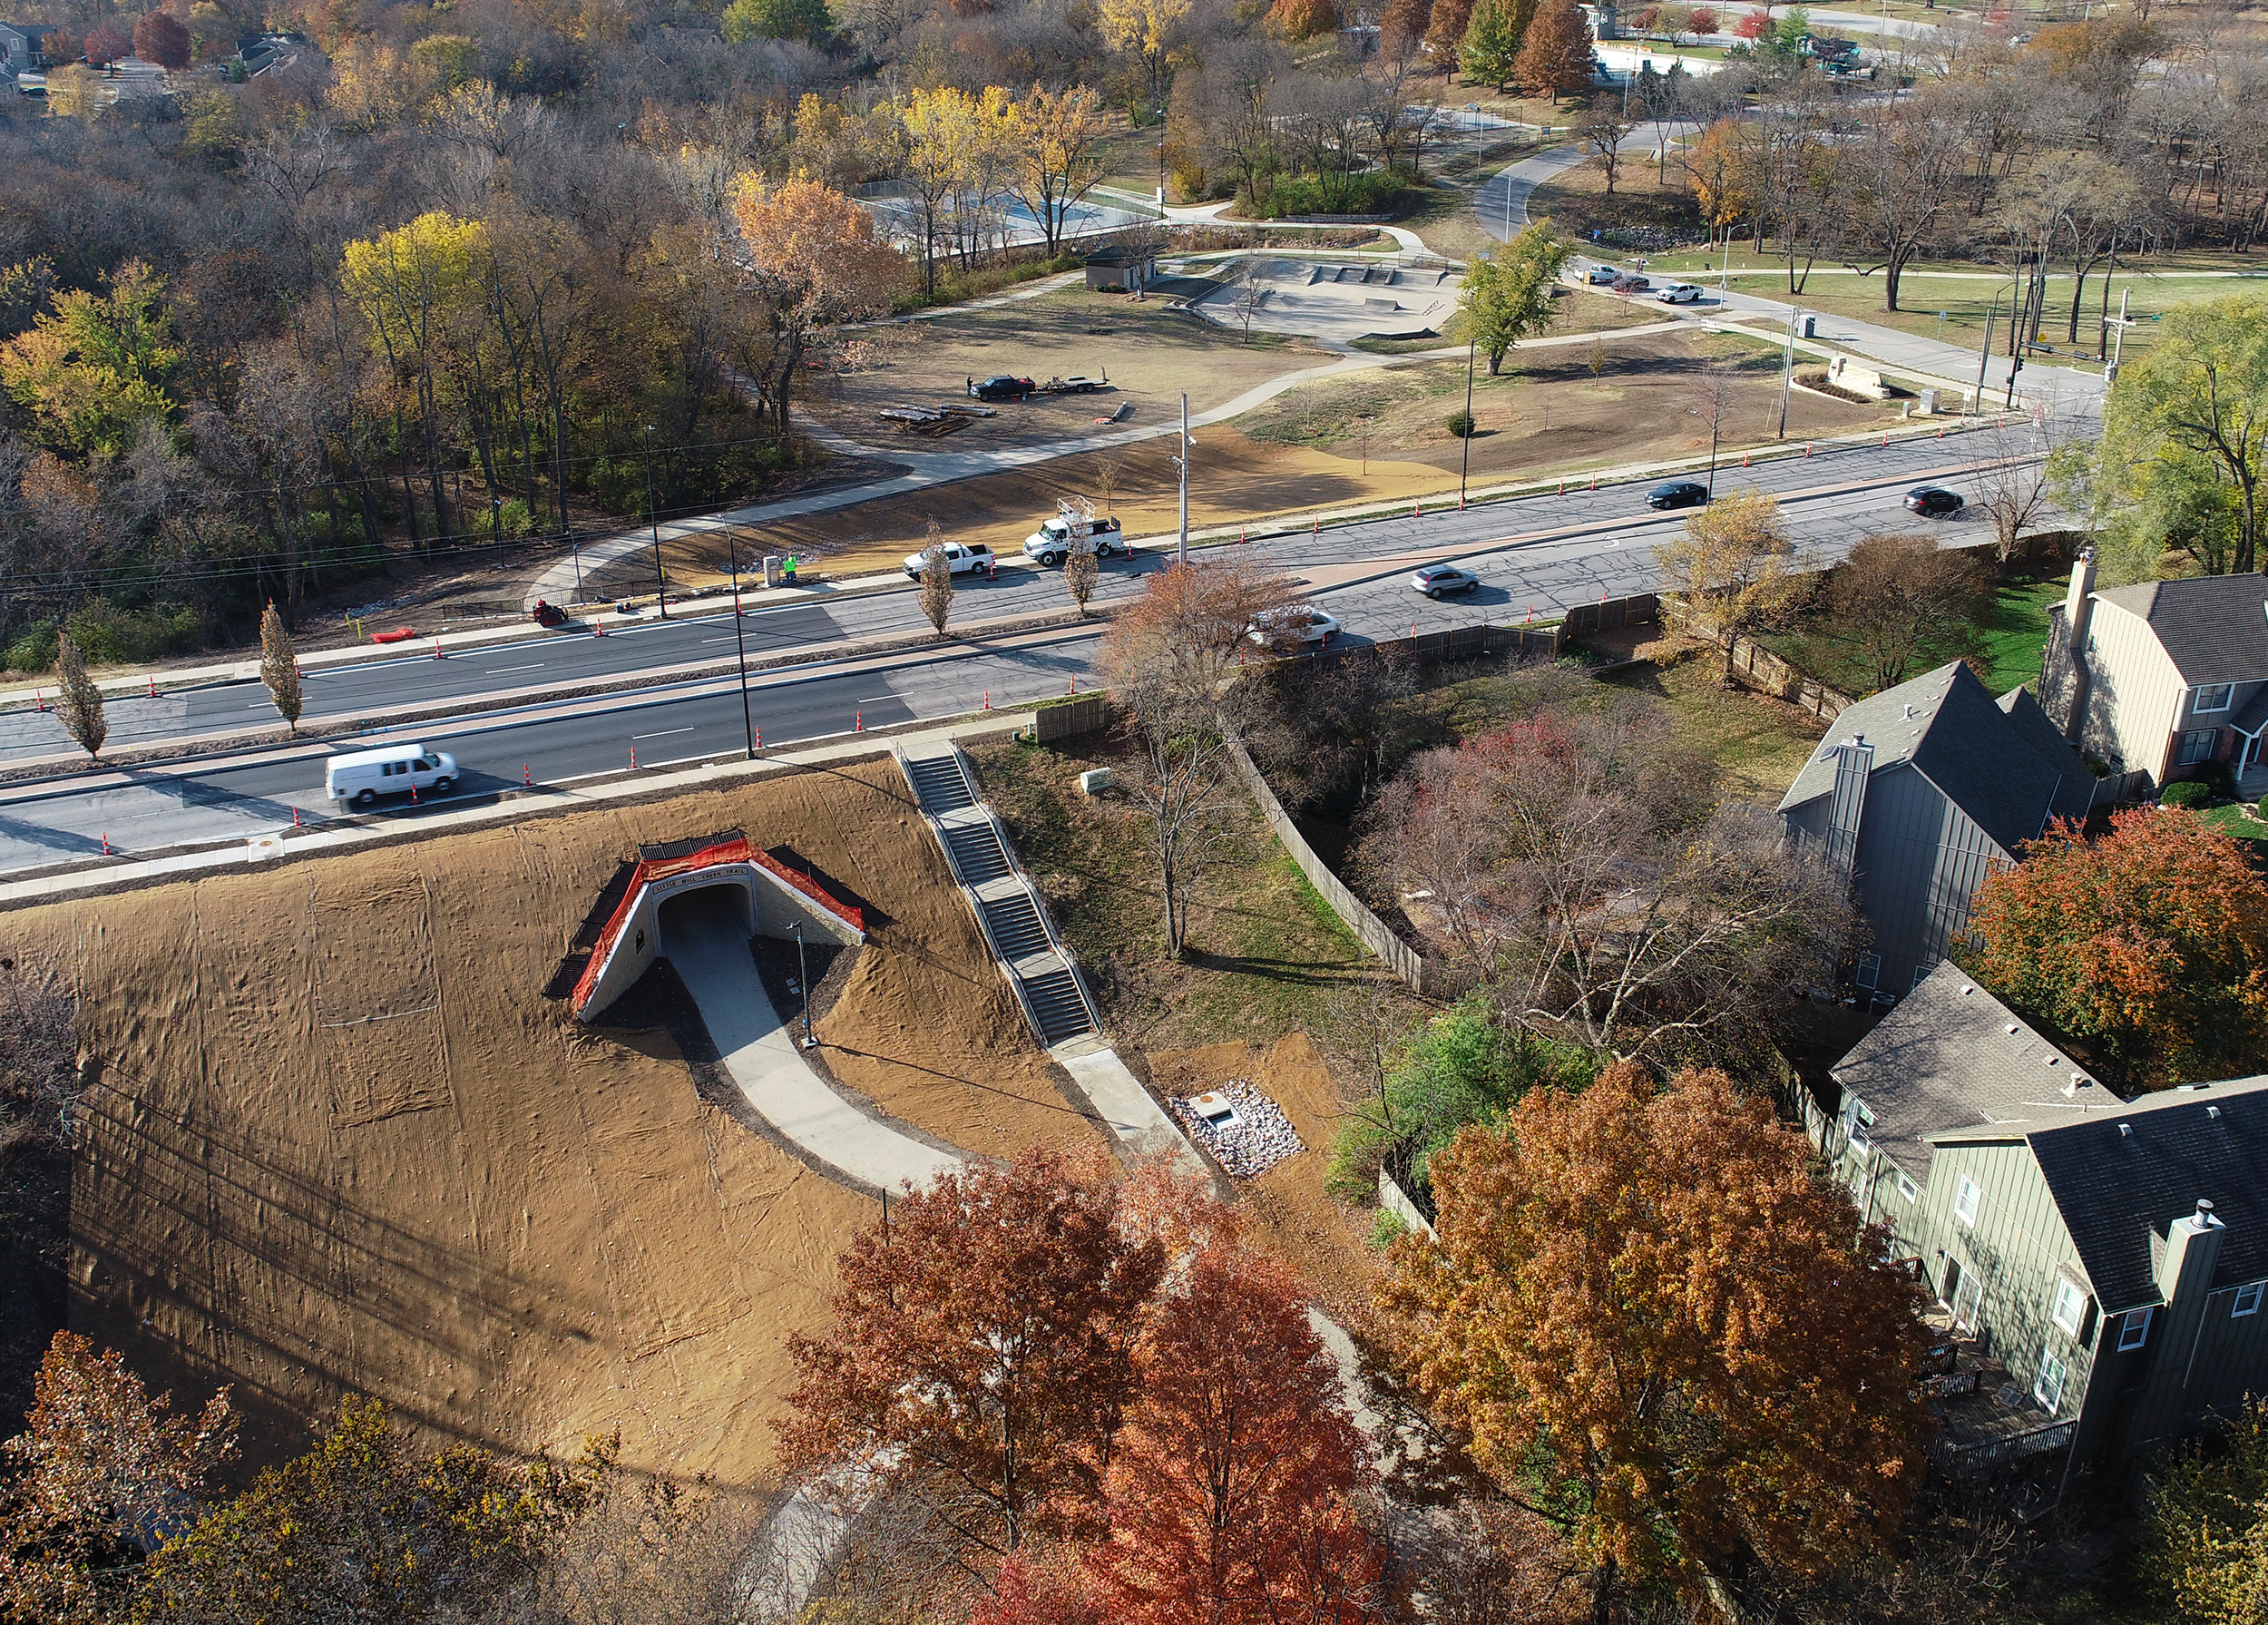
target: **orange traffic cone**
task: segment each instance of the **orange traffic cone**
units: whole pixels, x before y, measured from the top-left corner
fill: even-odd
[[[630,762],[631,769],[635,771],[638,766],[634,742],[630,746]]]
[[[983,691],[982,710],[987,713],[990,710],[989,689]]]
[[[158,696],[154,681],[154,676],[151,675],[148,680],[148,697],[154,698]]]
[[[855,711],[855,732],[863,732],[863,706]]]
[[[532,788],[532,765],[527,763],[523,762],[523,787]]]

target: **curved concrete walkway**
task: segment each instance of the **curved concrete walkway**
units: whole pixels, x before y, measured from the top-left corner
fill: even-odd
[[[663,927],[663,951],[695,1002],[724,1065],[753,1110],[807,1156],[854,1183],[882,1193],[924,1185],[939,1175],[960,1170],[966,1159],[872,1117],[842,1097],[805,1062],[795,1034],[781,1022],[757,974],[747,933],[729,903],[700,893],[671,901]]]

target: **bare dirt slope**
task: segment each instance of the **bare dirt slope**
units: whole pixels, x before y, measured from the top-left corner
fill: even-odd
[[[980,1152],[1091,1132],[1064,1107],[887,759],[689,797],[17,913],[0,921],[0,953],[57,968],[83,999],[83,1037],[103,1068],[85,1111],[73,1183],[73,1325],[185,1394],[232,1383],[269,1455],[298,1444],[293,1424],[352,1390],[377,1395],[435,1433],[527,1451],[621,1427],[632,1464],[746,1481],[763,1470],[787,1379],[786,1336],[822,1319],[836,1252],[875,1205],[827,1181],[704,1101],[667,1033],[584,1032],[543,992],[585,913],[638,844],[741,826],[760,844],[785,847],[874,910],[874,930],[822,1023],[837,1074],[890,1111]]]

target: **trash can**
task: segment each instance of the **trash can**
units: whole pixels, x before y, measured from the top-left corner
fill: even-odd
[[[767,555],[763,560],[764,586],[768,589],[775,589],[784,585],[784,560],[782,555]]]
[[[1816,338],[1816,316],[1806,315],[1802,320],[1802,336],[1806,338]]]

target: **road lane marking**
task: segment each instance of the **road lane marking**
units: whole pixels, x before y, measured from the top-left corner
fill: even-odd
[[[485,675],[505,674],[543,669],[544,663],[539,662],[531,664],[500,669],[491,669],[482,673]]]
[[[631,737],[634,739],[651,739],[694,731],[692,725],[688,727],[634,735]]]

